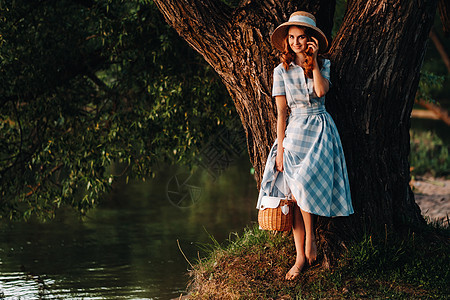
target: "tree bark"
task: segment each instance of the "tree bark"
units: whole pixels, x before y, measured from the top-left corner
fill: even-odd
[[[322,246],[332,252],[341,239],[332,234],[338,230],[353,235],[379,227],[393,228],[406,222],[418,223],[423,221],[409,185],[410,176],[408,164],[410,116],[419,79],[419,72],[424,56],[427,40],[436,10],[437,0],[395,0],[391,1],[365,0],[354,0],[349,2],[343,24],[332,44],[329,53],[332,64],[331,74],[332,88],[327,96],[327,106],[339,129],[347,161],[355,215],[350,218],[319,218],[317,227]],[[267,156],[276,136],[276,107],[271,95],[272,71],[278,60],[269,40],[270,33],[296,10],[307,10],[317,16],[318,25],[330,37],[335,1],[285,1],[281,0],[243,1],[234,11],[220,1],[156,0],[155,2],[166,19],[193,48],[197,50],[220,75],[234,101],[246,133],[250,159],[254,167],[259,188]]]

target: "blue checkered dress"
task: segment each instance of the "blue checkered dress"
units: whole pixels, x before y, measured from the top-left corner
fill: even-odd
[[[338,131],[332,118],[326,110],[324,105],[325,97],[318,98],[313,89],[313,80],[305,77],[302,67],[292,64],[287,72],[281,64],[274,69],[273,96],[286,95],[287,103],[291,110],[287,123],[283,145],[284,149],[283,162],[284,172],[277,172],[275,163],[277,151],[277,141],[275,141],[270,151],[266,164],[257,205],[258,210],[261,204],[261,198],[266,195],[275,196],[293,195],[302,210],[313,214],[330,217],[335,216],[347,216],[353,212],[346,165],[343,151]],[[330,73],[330,61],[325,58],[321,73],[329,81]]]

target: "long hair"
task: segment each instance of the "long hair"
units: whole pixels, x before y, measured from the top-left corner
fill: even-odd
[[[289,36],[287,34],[286,36],[283,43],[284,45],[284,49],[281,54],[281,61],[286,71],[288,71],[290,63],[294,61],[296,55],[295,54],[289,45],[288,38],[289,40]]]
[[[284,41],[284,49],[281,54],[281,61],[286,71],[288,71],[290,63],[294,61],[296,55],[289,45],[289,38],[288,33]],[[314,62],[312,55],[307,52],[306,51],[305,60],[302,66],[305,72],[306,78],[313,78],[313,74]],[[301,26],[296,27],[303,29],[305,34],[310,41],[313,34],[313,30],[307,27]],[[323,60],[321,56],[318,56],[319,70],[323,64]],[[292,25],[295,26],[297,25]]]

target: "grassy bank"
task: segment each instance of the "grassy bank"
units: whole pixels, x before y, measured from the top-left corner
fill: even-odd
[[[438,229],[432,226],[428,226],[401,239],[389,234],[379,239],[366,235],[360,242],[352,244],[332,269],[324,269],[318,264],[304,270],[297,280],[290,282],[283,279],[295,259],[295,250],[291,235],[281,234],[274,235],[270,232],[262,231],[257,228],[247,228],[241,236],[236,236],[229,240],[226,246],[221,246],[216,243],[210,244],[210,255],[199,261],[191,272],[190,295],[189,299],[300,299],[323,298],[333,299],[350,298],[381,298],[398,299],[423,298],[448,299],[450,292],[449,286],[450,278],[450,254],[449,229]]]

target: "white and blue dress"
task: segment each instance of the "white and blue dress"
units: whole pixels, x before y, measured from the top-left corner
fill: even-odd
[[[260,208],[262,197],[266,195],[275,196],[282,196],[291,194],[297,201],[298,206],[304,211],[321,216],[347,216],[353,213],[349,183],[345,159],[338,131],[332,118],[325,108],[325,97],[318,98],[313,89],[313,79],[306,78],[302,67],[291,62],[288,72],[281,63],[274,70],[272,96],[285,95],[291,112],[288,118],[283,143],[284,150],[283,159],[283,172],[277,172],[275,163],[278,143],[277,139],[272,146],[266,163],[258,199],[257,209]],[[330,81],[330,60],[324,59],[322,67],[320,71],[323,77]]]

